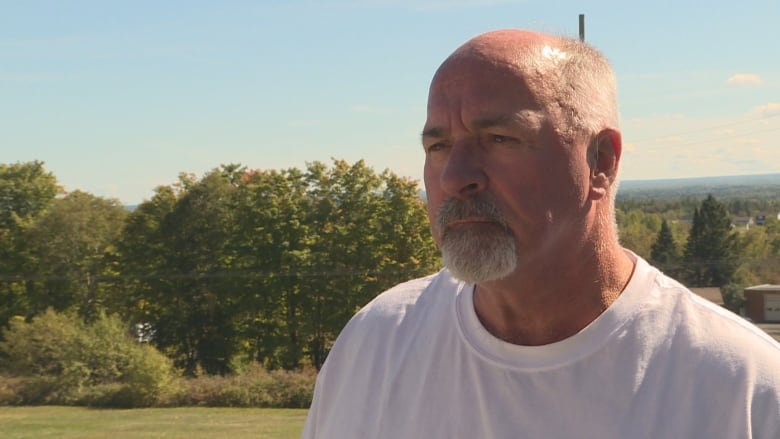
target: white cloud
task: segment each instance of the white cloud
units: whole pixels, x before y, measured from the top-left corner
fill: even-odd
[[[770,117],[780,115],[780,102],[771,102],[766,104],[755,107],[751,110],[750,115],[756,117]]]
[[[678,118],[663,114],[655,114],[627,120],[623,125],[624,155],[621,161],[621,178],[625,180],[657,178],[682,178],[700,176],[776,173],[780,162],[780,148],[775,148],[780,119],[780,101],[754,107],[749,114],[734,114],[729,117],[706,118],[696,117]]]
[[[732,85],[741,85],[745,84],[752,85],[759,85],[763,83],[762,79],[759,75],[750,73],[738,73],[733,75],[727,79],[726,83]]]

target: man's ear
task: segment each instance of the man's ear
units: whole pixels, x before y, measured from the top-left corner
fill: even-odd
[[[617,178],[619,163],[622,151],[622,138],[620,132],[616,130],[607,128],[601,131],[593,137],[588,147],[588,151],[587,155],[590,168],[591,190],[591,197],[594,199],[601,199],[606,195]]]

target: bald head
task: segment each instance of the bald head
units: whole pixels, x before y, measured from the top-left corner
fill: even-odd
[[[475,37],[454,51],[444,62],[434,77],[434,84],[444,71],[458,68],[463,64],[476,62],[516,77],[518,86],[525,87],[547,111],[561,122],[561,132],[574,141],[577,137],[594,135],[606,128],[618,130],[619,121],[614,73],[606,58],[597,50],[581,41],[524,30],[509,29],[489,32]]]
[[[559,38],[545,34],[522,30],[498,30],[476,36],[455,50],[448,60],[464,57],[473,57],[494,62],[520,66],[529,61],[535,50],[545,47],[561,47],[564,41]]]

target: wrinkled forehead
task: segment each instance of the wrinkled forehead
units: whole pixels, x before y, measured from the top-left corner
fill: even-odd
[[[449,57],[437,71],[432,80],[428,96],[428,111],[436,108],[465,106],[470,109],[479,106],[492,105],[509,100],[523,102],[527,104],[543,100],[543,87],[538,74],[500,59],[469,55]]]

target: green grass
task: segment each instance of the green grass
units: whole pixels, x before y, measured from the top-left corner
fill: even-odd
[[[184,439],[213,438],[241,439],[246,438],[278,439],[299,438],[307,411],[302,409],[196,408],[164,408],[121,410],[106,410],[75,407],[40,406],[36,407],[0,407],[0,439],[35,438],[81,439],[98,438],[118,439],[141,438],[180,438]]]

